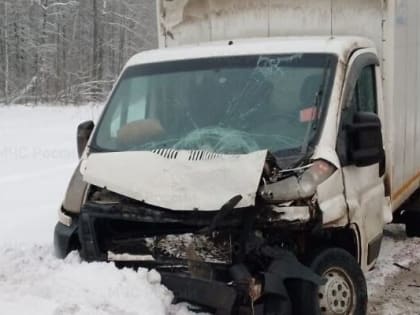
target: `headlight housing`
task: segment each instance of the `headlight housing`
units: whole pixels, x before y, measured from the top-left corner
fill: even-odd
[[[260,193],[264,200],[270,203],[276,204],[278,203],[296,200],[307,199],[315,195],[317,187],[335,172],[336,168],[331,164],[324,160],[315,160],[313,164],[299,175],[293,175],[274,183],[270,184],[264,185],[260,191]]]

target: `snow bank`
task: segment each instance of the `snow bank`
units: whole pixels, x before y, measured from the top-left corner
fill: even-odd
[[[138,271],[127,269],[119,270],[113,264],[99,263],[88,264],[81,261],[78,255],[74,253],[64,261],[56,259],[52,252],[53,229],[57,219],[57,210],[64,195],[67,183],[77,163],[76,142],[76,127],[82,121],[98,118],[101,110],[101,106],[57,107],[47,106],[27,107],[23,106],[7,107],[0,107],[0,213],[1,217],[0,230],[0,304],[1,314],[10,315],[59,315],[63,314],[94,315],[111,314],[120,315],[149,314],[171,314],[178,315],[189,314],[186,305],[171,305],[173,294],[160,284],[160,276],[155,272],[142,269]]]
[[[186,306],[181,305],[177,306],[171,305],[173,294],[160,284],[160,275],[155,271],[123,269],[119,270],[111,263],[93,263],[89,264],[81,261],[77,253],[72,253],[66,260],[62,261],[55,258],[52,253],[52,248],[48,246],[31,246],[29,247],[14,248],[0,247],[0,306],[4,310],[3,314],[27,314],[38,315],[78,314],[82,315],[103,314],[127,315],[132,314],[170,314],[179,315],[188,313]]]
[[[9,243],[51,243],[52,231],[57,218],[57,211],[65,192],[66,186],[77,163],[76,132],[78,123],[98,117],[102,106],[57,107],[49,106],[39,106],[35,107],[19,106],[10,107],[0,106],[0,214],[3,220],[7,220],[8,224],[4,224],[0,229],[0,243],[5,241]]]
[[[79,123],[88,120],[96,120],[101,112],[102,106],[99,105],[93,106],[81,106],[77,107],[73,106],[62,107],[36,106],[38,107],[18,106],[9,107],[0,105],[0,146],[1,176],[8,174],[16,175],[16,172],[24,174],[38,170],[47,166],[58,166],[77,162],[76,137],[76,129]]]
[[[407,278],[414,282],[414,284],[420,283],[420,247],[420,238],[407,238],[404,225],[390,225],[386,227],[384,240],[381,248],[381,252],[377,263],[374,269],[366,274],[367,278],[369,297],[369,314],[375,315],[380,314],[419,314],[418,288],[409,288]],[[405,270],[394,265],[395,263],[411,269]]]
[[[404,267],[409,267],[411,263],[420,262],[420,238],[407,238],[404,225],[388,225],[385,230],[385,235],[378,261],[373,270],[367,273],[367,277],[370,292],[372,292],[385,284],[385,279],[398,273],[403,269],[394,265],[396,263]]]

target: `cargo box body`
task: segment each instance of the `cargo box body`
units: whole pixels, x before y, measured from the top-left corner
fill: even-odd
[[[387,188],[391,196],[392,208],[397,209],[420,185],[420,144],[417,140],[420,136],[420,35],[418,21],[420,14],[420,2],[416,0],[245,0],[178,0],[170,1],[162,0],[158,2],[159,43],[161,48],[212,41],[229,40],[244,38],[287,36],[340,36],[345,35],[366,37],[375,43],[380,57],[383,76],[383,83],[378,82],[378,89],[383,89],[385,113],[380,113],[383,118],[383,130],[387,154]]]
[[[269,37],[280,36],[322,36],[334,34],[339,35],[362,36],[372,39],[379,45],[382,39],[382,33],[383,5],[381,0],[261,0],[179,0],[171,1],[161,0],[159,6],[160,20],[159,42],[161,47],[167,47],[211,41],[230,40],[237,38]]]

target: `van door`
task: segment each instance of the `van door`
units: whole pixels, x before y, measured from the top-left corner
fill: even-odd
[[[365,271],[374,264],[378,255],[382,238],[384,222],[384,208],[386,204],[384,181],[385,165],[385,156],[370,166],[358,167],[351,160],[350,148],[352,137],[350,125],[354,122],[355,114],[360,112],[378,115],[378,108],[382,101],[382,94],[378,93],[377,84],[381,80],[378,57],[368,50],[360,50],[355,53],[350,60],[343,93],[341,119],[337,145],[337,150],[342,166],[346,200],[348,205],[349,215],[349,221],[359,234],[359,263]]]

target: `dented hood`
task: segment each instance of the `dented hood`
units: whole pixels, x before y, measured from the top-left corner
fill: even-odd
[[[242,199],[235,208],[241,208],[255,205],[255,200],[267,154],[267,151],[260,151],[244,155],[224,155],[198,151],[186,151],[158,150],[153,152],[144,151],[136,152],[92,153],[81,165],[81,170],[85,182],[107,189],[111,191],[148,204],[164,208],[176,210],[197,210],[210,211],[218,210],[233,197],[241,195]]]

